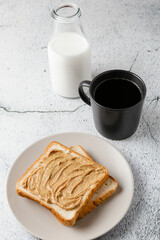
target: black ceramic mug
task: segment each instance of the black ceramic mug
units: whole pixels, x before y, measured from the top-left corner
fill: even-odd
[[[84,81],[80,83],[79,88],[79,94],[81,98],[86,104],[91,105],[92,109],[95,126],[98,132],[104,136],[110,139],[117,140],[121,140],[129,137],[134,134],[138,126],[146,93],[146,88],[145,84],[140,77],[135,74],[128,71],[122,70],[112,70],[104,72],[97,76],[91,81]],[[84,91],[84,87],[89,87],[89,98]]]

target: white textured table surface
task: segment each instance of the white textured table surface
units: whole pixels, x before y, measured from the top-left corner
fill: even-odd
[[[36,239],[21,227],[11,213],[6,198],[6,180],[10,167],[19,154],[28,146],[39,139],[55,133],[70,131],[75,131],[91,133],[95,135],[99,135],[95,130],[92,119],[91,109],[79,99],[74,100],[64,99],[53,94],[51,88],[47,57],[47,43],[53,27],[53,21],[50,16],[50,12],[55,3],[61,1],[41,0],[14,0],[10,1],[0,0],[0,7],[0,240],[7,239],[12,240]],[[139,127],[135,135],[125,141],[111,141],[127,158],[132,168],[135,180],[135,191],[132,204],[125,218],[112,230],[99,239],[133,240],[138,239],[160,239],[160,113],[160,2],[155,0],[135,0],[131,1],[123,0],[106,0],[96,1],[82,0],[78,1],[84,12],[83,18],[92,47],[92,66],[93,76],[103,71],[116,68],[130,70],[136,73],[145,81],[148,91]]]

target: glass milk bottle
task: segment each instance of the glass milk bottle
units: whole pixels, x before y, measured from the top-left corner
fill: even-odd
[[[90,46],[87,40],[84,35],[80,20],[82,13],[81,9],[77,5],[73,4],[70,4],[61,6],[54,10],[52,15],[54,19],[54,29],[53,34],[48,44],[48,55],[50,72],[52,84],[53,89],[57,94],[67,98],[74,98],[79,97],[78,90],[79,83],[84,80],[91,80],[91,59]]]

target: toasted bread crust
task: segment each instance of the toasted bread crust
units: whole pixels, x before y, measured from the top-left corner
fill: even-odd
[[[46,204],[40,200],[29,194],[28,194],[20,189],[19,189],[18,185],[19,183],[31,169],[47,152],[53,145],[53,144],[57,144],[66,149],[69,153],[73,153],[88,161],[93,161],[93,159],[90,159],[85,157],[78,153],[73,151],[65,146],[55,141],[54,141],[50,143],[45,150],[44,154],[41,155],[27,170],[17,182],[16,186],[16,190],[18,195],[35,201],[51,211],[58,220],[65,225],[69,226],[73,226],[75,223],[78,217],[80,212],[85,208],[90,199],[99,187],[107,180],[108,176],[108,171],[104,166],[105,171],[105,175],[102,178],[90,192],[88,195],[88,196],[83,203],[76,212],[74,216],[71,220],[63,218],[56,210],[50,207]],[[101,165],[95,162],[94,163],[96,164],[100,166],[102,166]]]
[[[95,162],[91,157],[85,150],[81,145],[77,145],[75,146],[71,146],[70,149],[75,152],[78,153],[76,151],[72,150],[73,148],[77,147],[82,148],[80,149],[84,152],[88,159]],[[80,155],[83,156],[85,155]]]
[[[112,189],[108,192],[102,195],[96,199],[92,201],[88,202],[88,203],[85,208],[83,208],[79,214],[78,219],[81,219],[82,218],[93,210],[102,203],[113,195],[116,190],[118,186],[118,183],[117,182],[113,177],[109,176],[115,183],[116,184],[114,189]]]

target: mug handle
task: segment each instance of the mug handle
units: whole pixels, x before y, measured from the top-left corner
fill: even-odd
[[[92,81],[82,81],[79,86],[79,94],[82,100],[87,104],[91,106],[91,102],[90,99],[86,94],[83,89],[83,87],[88,87],[89,89],[91,82]]]

